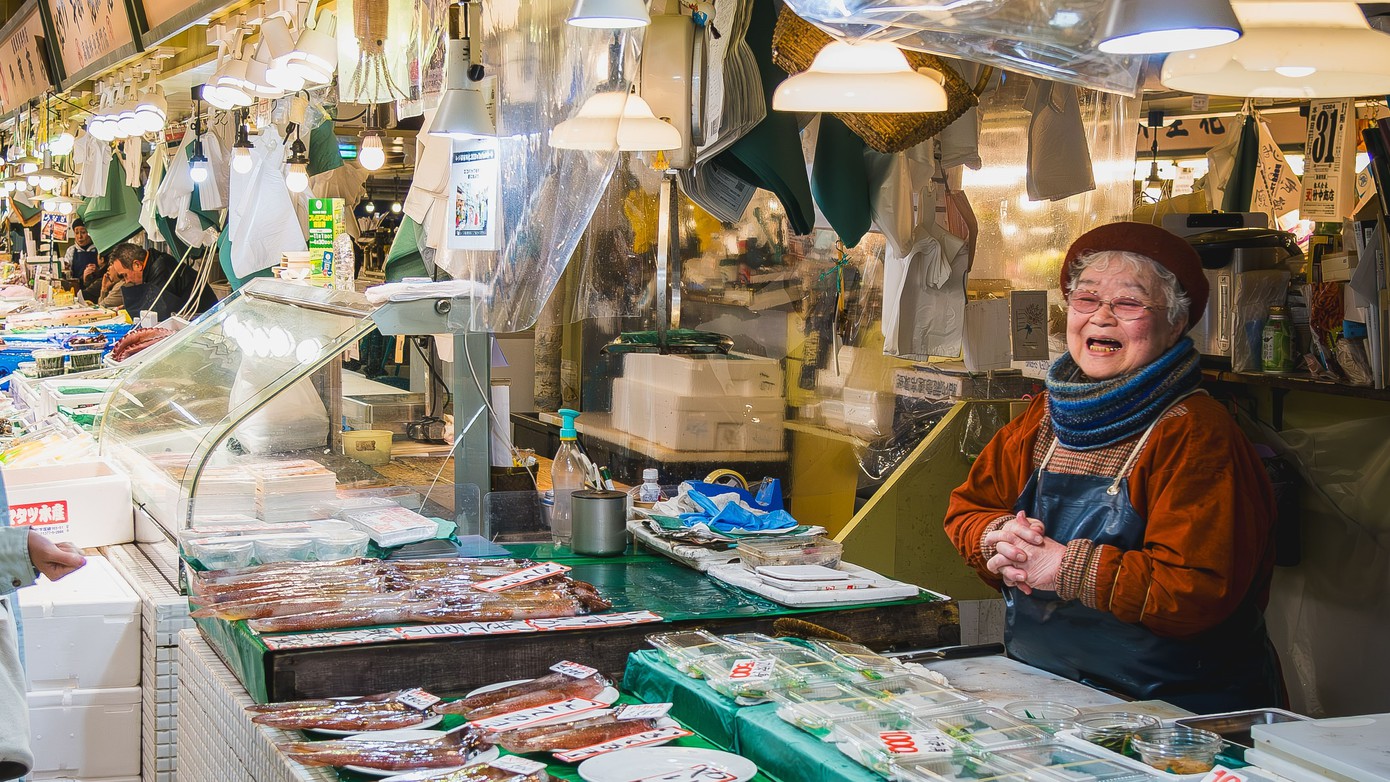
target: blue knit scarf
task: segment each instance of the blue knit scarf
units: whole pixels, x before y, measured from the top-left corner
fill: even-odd
[[[1142,432],[1175,401],[1198,387],[1201,377],[1198,353],[1191,338],[1185,337],[1154,361],[1136,372],[1099,382],[1087,380],[1069,353],[1054,362],[1046,378],[1049,412],[1055,432],[1061,444],[1071,450],[1092,450],[1113,444]]]

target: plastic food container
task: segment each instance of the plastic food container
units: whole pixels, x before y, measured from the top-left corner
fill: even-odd
[[[761,633],[735,633],[722,636],[722,640],[727,644],[736,647],[742,647],[756,649],[785,649],[789,648],[800,649],[805,648]]]
[[[1150,728],[1139,731],[1132,737],[1132,746],[1145,764],[1169,773],[1180,774],[1194,774],[1208,771],[1214,766],[1216,757],[1225,743],[1220,735],[1210,731],[1182,726],[1163,728]]]
[[[647,642],[656,647],[666,661],[675,668],[688,675],[697,677],[701,675],[694,667],[694,663],[705,657],[730,653],[731,648],[715,635],[701,630],[653,634],[646,637]]]
[[[1056,741],[1049,741],[1044,743],[1000,751],[993,756],[1003,763],[1013,763],[1026,770],[1042,769],[1049,773],[1045,776],[1058,778],[1070,782],[1127,782],[1151,779],[1150,775],[1101,754],[1103,750],[1090,751]]]
[[[879,680],[903,674],[904,670],[897,661],[879,654],[862,645],[850,642],[818,640],[811,642],[819,652],[838,666],[858,676],[862,680]]]
[[[364,556],[368,549],[369,538],[366,533],[352,530],[314,535],[314,549],[316,558],[321,561],[335,561]]]
[[[101,368],[103,351],[99,350],[80,350],[69,353],[69,371],[74,373],[97,369]]]
[[[183,544],[186,555],[198,561],[208,570],[220,570],[247,567],[251,565],[255,556],[255,544],[252,540],[224,539],[196,540],[184,540]]]
[[[1077,718],[1075,722],[1078,734],[1086,740],[1120,754],[1127,754],[1132,737],[1139,731],[1158,727],[1158,720],[1148,715],[1119,711],[1107,711],[1087,714]]]
[[[287,561],[308,561],[314,558],[316,550],[316,543],[314,538],[305,536],[270,536],[257,539],[254,544],[257,558],[263,563]]]
[[[876,714],[836,724],[833,735],[839,749],[860,764],[884,776],[893,777],[900,765],[913,761],[936,764],[949,763],[958,757],[969,755],[958,741],[936,728],[929,726],[903,714]]]
[[[875,681],[856,684],[855,689],[867,695],[878,698],[893,709],[912,715],[918,716],[983,707],[982,703],[959,691],[941,686],[924,678],[907,674]]]
[[[716,691],[729,697],[759,700],[767,698],[771,692],[801,685],[774,659],[747,650],[731,653],[704,657],[694,662],[692,667],[701,674]]]
[[[33,351],[32,355],[35,363],[35,372],[34,376],[39,378],[56,376],[64,373],[65,351],[53,349],[39,349]]]
[[[1017,720],[1001,710],[993,708],[978,708],[948,713],[924,716],[920,719],[965,744],[978,750],[991,751],[1040,743],[1051,737],[1038,727]]]
[[[1254,742],[1250,732],[1253,725],[1265,725],[1296,721],[1305,721],[1307,717],[1281,709],[1267,708],[1219,714],[1179,718],[1173,721],[1175,725],[1198,728],[1220,734],[1225,741],[1237,746],[1248,749],[1254,747]]]
[[[984,779],[993,782],[1036,782],[1031,774],[1020,771],[1012,765],[999,762],[996,758],[984,759],[965,752],[957,752],[949,758],[908,759],[899,761],[895,768],[894,779],[900,782],[979,782]]]
[[[1072,728],[1080,713],[1079,709],[1070,705],[1046,700],[1027,700],[1010,703],[1004,707],[1005,712],[1016,718],[1039,727],[1050,734]]]
[[[392,439],[393,433],[387,430],[368,429],[364,430],[343,431],[342,435],[343,451],[345,455],[371,466],[378,466],[388,463],[391,457]]]
[[[778,705],[776,712],[779,718],[826,741],[832,741],[834,727],[838,724],[871,715],[881,715],[887,719],[901,720],[903,715],[887,707],[883,702],[843,685],[831,683],[814,685],[772,692],[771,697]]]
[[[751,569],[764,566],[800,565],[819,565],[832,568],[840,563],[843,549],[841,544],[822,536],[783,538],[768,540],[743,540],[738,543],[736,551],[744,565]]]

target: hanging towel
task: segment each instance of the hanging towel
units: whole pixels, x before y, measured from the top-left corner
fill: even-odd
[[[111,145],[107,142],[99,141],[88,133],[82,133],[74,146],[73,158],[74,164],[81,166],[81,173],[75,185],[75,195],[85,198],[105,196],[110,163],[113,156]]]
[[[834,115],[820,114],[811,179],[811,191],[816,203],[846,248],[855,247],[872,226],[869,171],[864,159],[865,143]]]
[[[1030,200],[1058,200],[1095,189],[1086,131],[1081,115],[1076,86],[1032,78],[1024,105],[1032,114],[1028,131],[1027,172],[1027,191]]]

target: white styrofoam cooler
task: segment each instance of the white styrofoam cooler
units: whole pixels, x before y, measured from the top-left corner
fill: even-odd
[[[139,776],[140,770],[141,690],[137,687],[126,688],[50,690],[30,692],[28,698],[31,727],[31,744],[35,758],[34,775],[36,779],[72,777],[83,779]]]
[[[54,583],[43,576],[33,585],[17,592],[23,617],[25,656],[30,689],[137,687],[140,682],[141,607],[139,597],[104,557],[90,556],[85,566]]]
[[[678,396],[782,397],[783,374],[779,360],[766,358],[736,355],[724,356],[696,356],[631,353],[624,356],[624,378],[651,386],[666,389]]]
[[[625,377],[614,380],[611,424],[617,429],[674,450],[689,451],[779,451],[784,449],[784,423],[785,403],[780,397],[703,395],[679,395],[667,389],[633,381]]]
[[[127,543],[135,539],[130,479],[104,458],[51,466],[6,468],[3,477],[10,507],[11,525],[31,525],[36,530],[56,540],[69,541],[84,548]]]

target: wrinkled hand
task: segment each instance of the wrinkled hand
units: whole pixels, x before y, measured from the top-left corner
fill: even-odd
[[[1001,577],[1007,585],[1015,587],[1025,594],[1031,594],[1034,589],[1055,591],[1059,569],[1067,546],[1045,536],[1040,545],[1026,543],[1019,549],[1022,559],[1006,557],[1001,551],[987,562],[987,568]]]
[[[30,559],[34,567],[51,580],[55,581],[82,567],[86,562],[85,558],[74,544],[66,542],[54,543],[45,536],[31,530],[27,540]]]

